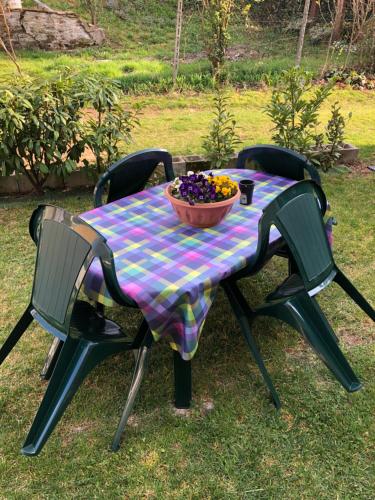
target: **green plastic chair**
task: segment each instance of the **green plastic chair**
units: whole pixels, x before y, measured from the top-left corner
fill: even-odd
[[[265,144],[260,144],[247,147],[239,152],[235,168],[244,169],[248,166],[260,171],[298,181],[303,180],[308,176],[318,184],[321,185],[321,179],[318,171],[306,157],[297,152],[287,148],[275,145]],[[289,269],[289,275],[295,271],[295,265],[289,249],[281,237],[268,248],[269,259],[274,255],[288,259]],[[321,206],[323,215],[325,214],[327,207],[327,201],[325,197]],[[327,232],[332,232],[332,219],[328,219],[327,224]],[[243,274],[252,275],[253,271],[250,267],[243,271]]]
[[[123,351],[137,351],[137,361],[124,412],[113,447],[118,448],[119,438],[132,409],[142,379],[149,349],[154,341],[145,319],[134,339],[129,338],[116,323],[100,315],[89,303],[77,299],[78,293],[88,268],[95,258],[99,259],[102,266],[106,285],[112,296],[118,303],[128,307],[137,307],[136,303],[123,294],[116,277],[113,255],[104,238],[90,226],[80,219],[69,214],[60,208],[49,206],[41,206],[33,213],[30,223],[30,231],[38,241],[38,245],[34,279],[30,303],[0,350],[0,366],[31,323],[35,319],[44,329],[63,342],[62,348],[45,394],[21,452],[26,455],[37,455],[42,448],[87,374],[99,363],[107,357]]]
[[[375,311],[337,266],[334,261],[325,230],[318,199],[322,197],[321,188],[312,181],[304,180],[287,189],[265,208],[259,223],[259,239],[258,248],[252,264],[260,269],[264,265],[271,225],[276,226],[289,247],[299,272],[293,273],[273,292],[269,294],[264,304],[252,310],[237,285],[237,281],[242,277],[240,273],[235,274],[222,283],[248,344],[252,351],[277,407],[281,404],[251,333],[250,323],[259,316],[270,316],[286,322],[300,332],[346,390],[352,392],[361,389],[361,384],[338,346],[338,340],[314,296],[334,281],[343,288],[371,319],[375,321]]]
[[[150,148],[132,153],[112,164],[100,178],[97,183],[94,190],[94,207],[96,208],[119,199],[136,193],[144,189],[148,181],[158,165],[162,163],[166,181],[171,181],[175,179],[173,168],[172,157],[167,150],[154,148]],[[55,338],[50,347],[47,355],[40,375],[42,379],[47,380],[50,378],[62,347],[62,342]],[[36,244],[37,242],[38,213],[34,217],[30,222],[30,234]],[[97,310],[100,314],[104,314],[105,309],[103,304],[97,302],[96,306]],[[103,199],[106,193],[106,200]]]
[[[169,152],[163,149],[151,148],[153,149],[146,149],[132,153],[114,163],[107,170],[100,178],[97,183],[94,190],[94,206],[99,207],[103,205],[103,196],[105,188],[108,188],[107,198],[105,203],[109,203],[136,193],[144,189],[153,172],[159,164],[163,164],[166,181],[172,181],[175,177],[172,162],[172,158]]]
[[[249,165],[254,166],[257,170],[299,181],[305,179],[306,174],[319,185],[321,184],[320,174],[317,170],[306,157],[295,151],[280,146],[265,144],[259,144],[254,146],[246,147],[238,154],[238,158],[236,164],[236,168],[242,169]]]

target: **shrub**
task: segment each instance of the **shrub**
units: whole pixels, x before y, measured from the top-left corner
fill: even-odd
[[[311,74],[300,69],[294,68],[288,71],[284,71],[282,75],[278,80],[272,94],[271,101],[266,107],[266,112],[272,120],[274,125],[272,137],[276,144],[298,151],[305,155],[316,164],[326,170],[330,168],[336,161],[339,155],[339,150],[344,138],[345,121],[336,102],[332,107],[332,115],[325,129],[325,133],[318,133],[317,130],[320,124],[318,113],[323,103],[331,93],[335,80],[330,81],[322,86],[314,86]],[[323,145],[328,142],[328,147]]]
[[[213,168],[221,168],[226,166],[234,153],[237,145],[241,142],[239,137],[236,132],[236,122],[233,115],[228,109],[227,103],[229,99],[219,89],[214,98],[214,105],[215,107],[214,116],[208,136],[204,137],[203,148]]]
[[[271,101],[266,107],[266,112],[273,122],[274,126],[274,133],[272,137],[276,144],[305,153],[306,154],[315,142],[316,136],[316,128],[318,125],[318,112],[322,104],[330,94],[332,89],[332,83],[314,88],[311,74],[298,68],[294,68],[283,72],[281,76],[277,80],[276,85],[272,93]]]
[[[84,147],[81,137],[82,127],[79,121],[82,103],[71,78],[62,78],[51,82],[36,83],[29,79],[20,79],[15,81],[11,88],[0,89],[0,167],[2,175],[8,175],[14,173],[24,173],[29,179],[35,190],[39,194],[43,192],[43,186],[51,172],[65,177],[74,170],[83,151]]]
[[[138,118],[138,108],[133,111],[125,108],[121,98],[122,93],[119,84],[111,80],[105,80],[91,77],[84,80],[83,95],[87,104],[94,109],[94,113],[90,115],[90,118],[84,122],[82,138],[85,144],[92,152],[95,158],[95,166],[98,175],[104,171],[106,167],[118,159],[124,151],[122,145],[131,143],[132,132],[133,128],[139,123]],[[85,165],[90,166],[88,161],[84,159]]]
[[[48,176],[52,173],[65,177],[76,169],[86,148],[90,149],[94,155],[96,173],[100,173],[123,153],[123,145],[130,143],[132,130],[138,122],[138,110],[127,110],[121,100],[122,93],[118,84],[112,81],[92,77],[81,80],[64,73],[56,80],[49,82],[40,82],[27,78],[15,80],[11,88],[0,88],[0,175],[10,175],[16,173],[26,174],[37,194],[41,194]],[[85,106],[94,109],[86,120],[84,112]],[[85,159],[82,163],[91,167],[90,162]]]
[[[341,109],[337,101],[331,106],[331,116],[325,128],[325,138],[323,134],[317,135],[316,140],[316,144],[310,153],[311,157],[310,158],[312,162],[326,171],[333,167],[336,164],[340,157],[340,149],[343,145],[345,137],[344,134],[346,123],[346,121],[341,112]],[[326,140],[326,144],[324,144],[324,137]],[[348,117],[351,118],[351,112]]]

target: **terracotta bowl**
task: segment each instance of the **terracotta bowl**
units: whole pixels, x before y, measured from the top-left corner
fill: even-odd
[[[238,190],[236,194],[231,198],[220,202],[203,204],[197,204],[192,206],[187,202],[174,198],[170,192],[170,186],[167,186],[165,190],[165,195],[170,202],[180,221],[195,227],[204,228],[212,227],[220,223],[223,219],[230,211],[235,201],[237,201],[240,197],[240,191]]]

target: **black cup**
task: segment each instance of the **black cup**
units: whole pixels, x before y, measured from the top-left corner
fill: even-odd
[[[240,204],[246,205],[250,205],[252,202],[252,200],[255,182],[251,180],[242,180],[239,182],[239,186],[241,193],[240,200]]]

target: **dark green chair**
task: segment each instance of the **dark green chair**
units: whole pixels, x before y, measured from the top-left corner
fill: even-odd
[[[298,181],[303,180],[308,176],[318,184],[321,185],[321,179],[317,170],[306,157],[292,150],[280,146],[264,144],[244,148],[239,154],[237,159],[236,168],[243,169],[247,166],[263,172],[284,177],[290,179]],[[288,248],[284,241],[280,238],[268,249],[270,256],[275,255],[288,259],[289,267],[289,275],[295,271],[295,265]],[[328,222],[327,231],[331,230],[331,221]],[[327,207],[327,203],[322,209],[323,216]]]
[[[236,168],[243,169],[248,165],[258,170],[271,174],[280,176],[298,181],[305,179],[306,174],[319,185],[321,184],[320,176],[317,170],[309,161],[306,157],[290,149],[274,145],[262,144],[244,148],[239,154],[237,159]]]
[[[361,388],[361,384],[338,346],[338,340],[314,296],[333,281],[340,285],[371,319],[375,321],[375,311],[335,264],[325,230],[318,200],[322,198],[321,188],[311,180],[305,180],[294,185],[283,192],[265,209],[259,223],[259,237],[258,248],[252,264],[260,269],[264,265],[271,225],[276,226],[287,244],[295,261],[298,272],[291,275],[273,292],[267,298],[264,304],[252,310],[238,287],[237,282],[242,276],[240,272],[233,275],[222,283],[242,331],[257,362],[276,405],[280,404],[277,395],[252,336],[250,326],[252,321],[259,316],[270,316],[286,322],[301,333],[346,390],[352,392]]]
[[[134,194],[144,189],[148,181],[159,164],[163,164],[165,177],[166,181],[171,181],[175,179],[172,162],[172,158],[169,152],[163,149],[146,149],[128,155],[111,165],[105,173],[101,176],[94,189],[94,207],[100,207],[105,203],[109,203],[130,195]],[[47,381],[50,377],[62,347],[62,342],[55,338],[52,343],[44,363],[41,373],[41,378]],[[36,243],[37,237],[35,228],[38,216],[36,213],[35,220],[30,220],[30,235]],[[104,306],[98,302],[97,307],[98,312],[104,315]],[[107,197],[104,203],[103,201],[105,192]]]
[[[123,351],[137,350],[137,362],[120,428],[122,430],[131,411],[142,378],[149,349],[153,341],[151,333],[145,319],[134,339],[129,338],[117,324],[102,316],[89,303],[77,299],[80,288],[88,268],[95,258],[100,260],[108,290],[118,303],[128,307],[137,307],[136,303],[123,294],[116,277],[113,255],[104,238],[85,222],[59,208],[51,206],[41,206],[33,214],[30,224],[31,232],[38,242],[34,280],[30,303],[22,316],[0,350],[0,366],[34,319],[47,331],[63,342],[59,356],[46,392],[22,449],[24,455],[34,455],[38,454],[61,417],[67,406],[87,374],[99,363],[107,357]],[[115,444],[118,448],[119,437],[117,432]]]
[[[151,176],[159,164],[164,165],[165,180],[170,181],[174,180],[175,176],[174,174],[171,155],[165,150],[161,149],[146,149],[128,155],[110,166],[106,172],[101,176],[94,190],[94,206],[98,207],[103,205],[103,195],[106,188],[107,190],[107,198],[105,203],[109,203],[138,192],[144,189]]]

